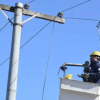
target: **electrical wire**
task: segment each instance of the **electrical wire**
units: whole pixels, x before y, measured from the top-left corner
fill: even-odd
[[[37,33],[39,33],[47,26],[51,23],[51,21],[49,22],[41,29],[34,35],[27,41],[19,48],[21,49],[22,48],[30,41],[37,35],[39,34]]]
[[[29,1],[28,3],[31,3],[36,0],[31,0],[33,1]]]
[[[52,45],[53,38],[54,32],[54,27],[55,23],[54,21],[53,26],[52,33],[50,46],[48,58],[47,62],[46,71],[44,83],[43,88],[42,96],[42,100],[43,100],[44,94],[45,85],[47,76],[48,66],[50,57]]]
[[[85,20],[96,21],[100,21],[99,19],[89,19],[79,18],[69,17],[64,18],[67,19],[74,19],[81,20]]]
[[[1,66],[11,58],[9,57],[3,61],[0,65]]]
[[[0,30],[1,32],[9,23],[8,21]]]
[[[21,49],[28,43],[37,35],[45,28],[51,23],[51,21],[49,22],[41,29],[35,34],[27,41],[19,48]],[[11,58],[9,57],[3,61],[0,65],[1,66]]]
[[[66,9],[60,12],[65,12],[66,11],[74,8],[86,3],[92,0],[88,0],[84,2],[83,2],[72,7]]]

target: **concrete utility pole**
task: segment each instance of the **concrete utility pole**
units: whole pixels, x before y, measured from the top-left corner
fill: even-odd
[[[17,3],[16,2],[15,7],[10,6],[6,5],[0,4],[0,8],[2,12],[5,16],[11,23],[13,26],[12,44],[11,49],[10,62],[9,67],[9,71],[8,80],[7,89],[6,100],[16,100],[16,96],[17,84],[18,68],[19,58],[19,52],[20,44],[21,28],[22,24],[26,22],[34,17],[43,19],[56,22],[60,23],[64,23],[65,21],[65,19],[58,17],[48,15],[32,11],[31,11],[24,9],[23,8],[23,4],[21,3]],[[10,19],[7,16],[2,10],[5,10],[10,12],[14,12],[14,23],[12,23]],[[33,16],[27,20],[23,22],[22,21],[22,14],[24,15],[31,16]]]
[[[18,62],[19,58],[19,55],[20,41],[21,25],[22,19],[22,12],[23,4],[21,3],[16,3],[15,8],[14,14],[15,12],[14,17],[13,31],[12,40],[11,53],[10,58],[9,73],[8,78],[8,82],[7,91],[6,100],[15,100],[16,96],[17,81],[18,70],[18,66],[19,60]]]

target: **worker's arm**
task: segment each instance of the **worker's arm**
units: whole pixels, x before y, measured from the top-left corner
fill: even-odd
[[[95,73],[91,72],[89,75],[89,78],[92,79],[100,79],[100,67],[98,67],[96,68],[97,72]]]

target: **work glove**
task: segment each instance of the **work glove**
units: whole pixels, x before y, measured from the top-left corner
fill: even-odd
[[[89,73],[83,73],[85,74],[81,74],[81,75],[84,79],[88,79],[89,77]]]

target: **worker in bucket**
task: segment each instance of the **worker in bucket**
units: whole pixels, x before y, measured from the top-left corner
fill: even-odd
[[[90,56],[90,63],[91,61],[90,66],[91,68],[89,73],[86,73],[83,75],[84,77],[87,81],[88,82],[95,83],[99,83],[100,85],[100,63],[99,65],[100,57],[100,52],[96,51],[94,51]]]

